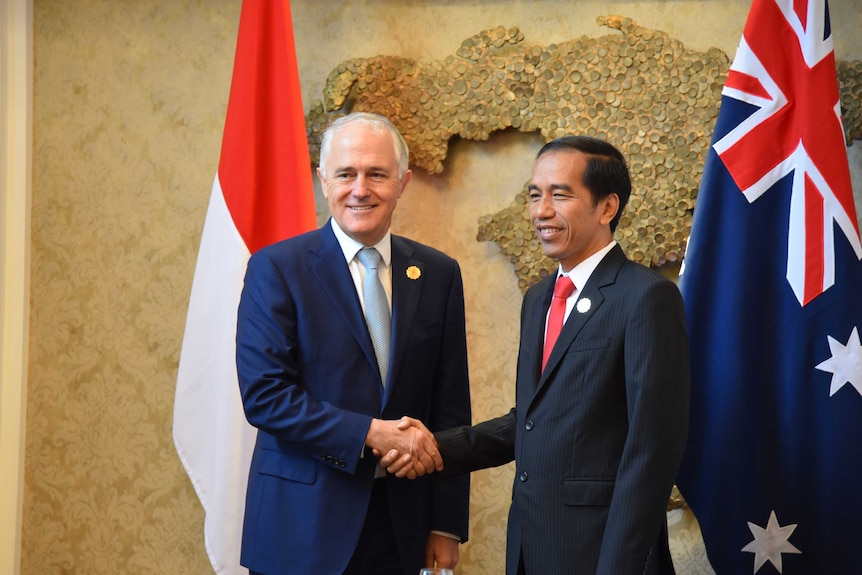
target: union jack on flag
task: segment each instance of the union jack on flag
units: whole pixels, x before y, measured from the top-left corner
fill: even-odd
[[[714,148],[748,201],[753,203],[785,176],[792,174],[787,278],[800,302],[805,305],[834,283],[835,265],[833,222],[837,224],[860,259],[862,255],[846,153],[842,153],[844,138],[832,41],[825,2],[785,2],[755,2],[747,26],[722,93],[726,97],[750,104],[756,109],[728,133],[714,143]]]
[[[685,299],[692,358],[691,428],[678,485],[700,523],[709,560],[717,575],[762,574],[862,574],[862,460],[859,443],[862,433],[862,344],[858,333],[862,324],[862,249],[846,151],[828,9],[825,0],[755,0],[722,94],[722,102],[697,201],[680,284]]]

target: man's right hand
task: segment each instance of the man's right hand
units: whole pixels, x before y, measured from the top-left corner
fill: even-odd
[[[386,454],[381,460],[380,465],[398,477],[407,477],[411,479],[435,471],[443,470],[443,462],[438,450],[435,438],[421,421],[406,416],[398,420],[388,420],[372,419],[366,439],[366,444],[373,449],[375,455]]]

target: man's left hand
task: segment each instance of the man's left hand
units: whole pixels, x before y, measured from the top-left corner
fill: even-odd
[[[459,558],[459,541],[450,537],[436,533],[430,533],[428,539],[426,547],[426,566],[444,568],[454,569],[458,562]]]

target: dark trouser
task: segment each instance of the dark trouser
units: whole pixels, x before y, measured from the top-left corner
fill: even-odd
[[[517,571],[517,575],[526,575],[526,571],[524,565],[523,559],[523,555],[522,551],[519,555],[518,566]]]
[[[394,530],[392,524],[385,479],[375,479],[373,488],[363,528],[357,546],[349,563],[342,575],[419,575],[417,574],[404,574],[396,546]],[[265,575],[259,572],[250,571],[248,575]],[[271,575],[290,575],[288,574],[267,574]]]
[[[386,488],[386,479],[375,479],[370,501],[363,528],[355,551],[343,575],[405,575],[399,557],[394,533]],[[406,575],[419,575],[410,573]]]

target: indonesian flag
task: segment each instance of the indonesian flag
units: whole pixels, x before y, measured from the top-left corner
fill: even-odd
[[[176,448],[206,513],[204,536],[207,553],[217,574],[238,574],[248,572],[239,565],[242,524],[248,471],[256,433],[244,418],[235,365],[236,314],[249,255],[262,247],[316,227],[311,170],[288,0],[246,0],[242,5],[235,61],[220,158],[204,226],[191,293],[177,379],[173,432]]]

